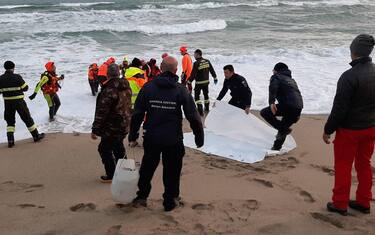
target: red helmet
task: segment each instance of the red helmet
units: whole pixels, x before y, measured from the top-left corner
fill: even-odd
[[[164,58],[169,56],[168,53],[163,53],[161,56],[162,59],[164,59]]]
[[[97,63],[94,63],[89,66],[91,68],[89,69],[98,70],[98,66]]]
[[[45,66],[46,70],[49,72],[53,72],[54,64],[54,62],[50,61],[46,63]]]
[[[185,53],[187,53],[187,47],[185,46],[181,46],[180,48],[180,52]]]
[[[110,64],[115,63],[115,58],[111,57],[106,61],[109,65]]]

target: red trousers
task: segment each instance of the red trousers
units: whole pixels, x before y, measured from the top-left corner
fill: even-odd
[[[336,208],[345,209],[348,207],[348,202],[350,197],[350,193],[352,174],[351,176],[353,161],[357,173],[358,185],[356,193],[356,202],[363,206],[370,208],[370,201],[372,197],[371,189],[372,185],[372,177],[371,158],[374,151],[375,135],[375,127],[363,130],[337,129],[336,136],[334,142],[334,154],[335,182],[333,192],[332,200]]]

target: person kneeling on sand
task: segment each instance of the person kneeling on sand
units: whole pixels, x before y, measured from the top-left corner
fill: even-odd
[[[91,138],[95,140],[99,136],[101,137],[101,141],[98,147],[98,150],[105,168],[106,175],[101,176],[100,178],[103,183],[110,183],[113,177],[116,165],[118,160],[124,158],[125,154],[125,148],[123,144],[123,141],[127,134],[129,129],[131,114],[131,97],[132,95],[128,80],[120,79],[119,69],[116,64],[113,63],[108,66],[106,80],[100,80],[102,89],[98,95],[96,105],[95,117],[92,128]]]
[[[141,165],[137,196],[133,201],[133,206],[147,206],[147,199],[151,190],[151,181],[155,171],[160,161],[160,157],[162,154],[163,170],[163,181],[165,189],[163,196],[164,200],[163,204],[165,211],[170,211],[180,205],[179,191],[180,185],[180,180],[183,158],[185,151],[183,140],[182,122],[183,118],[182,109],[186,118],[189,122],[195,136],[195,141],[198,148],[204,145],[204,133],[201,119],[194,103],[193,99],[186,88],[182,84],[178,83],[177,68],[178,61],[172,57],[165,57],[161,65],[162,74],[152,81],[146,84],[141,90],[135,103],[134,112],[132,116],[129,137],[129,143],[131,147],[136,147],[139,134],[139,129],[143,121],[145,120],[143,127],[144,137],[144,154]]]
[[[292,77],[291,72],[286,64],[282,63],[278,63],[274,66],[273,75],[270,80],[269,91],[269,106],[261,110],[260,114],[271,126],[278,130],[276,138],[273,145],[272,150],[280,150],[287,136],[291,131],[290,126],[299,120],[303,106],[303,102],[302,97],[296,82]],[[281,120],[277,120],[278,115],[282,117]],[[277,99],[278,104],[275,103]]]
[[[342,74],[337,84],[337,90],[332,109],[324,129],[323,139],[325,143],[330,144],[330,135],[336,132],[334,143],[334,159],[335,179],[333,191],[332,202],[327,203],[327,210],[338,213],[342,215],[347,215],[347,207],[354,209],[366,214],[370,212],[370,202],[372,198],[372,179],[371,158],[374,150],[375,136],[375,65],[369,56],[373,49],[375,44],[374,38],[369,35],[363,34],[356,37],[350,45],[351,56],[352,62],[349,64],[353,67]],[[352,175],[351,174],[353,161],[357,172],[358,184],[355,201],[349,201]]]

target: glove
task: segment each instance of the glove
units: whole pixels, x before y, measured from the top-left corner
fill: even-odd
[[[214,84],[217,85],[218,81],[218,79],[214,79]]]
[[[204,144],[204,137],[203,133],[202,135],[197,134],[199,135],[195,135],[195,141],[197,148],[199,148],[203,146]]]
[[[36,97],[37,93],[34,92],[33,94],[29,96],[29,99],[32,100]]]
[[[64,79],[64,75],[63,73],[60,77],[61,81],[62,80]]]

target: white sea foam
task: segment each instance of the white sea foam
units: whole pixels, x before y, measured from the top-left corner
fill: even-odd
[[[5,6],[0,6],[0,9],[10,9],[23,8],[32,7],[32,5],[3,5]]]
[[[86,2],[82,3],[62,3],[58,4],[58,6],[71,7],[83,7],[99,5],[106,5],[115,4],[115,2]]]

